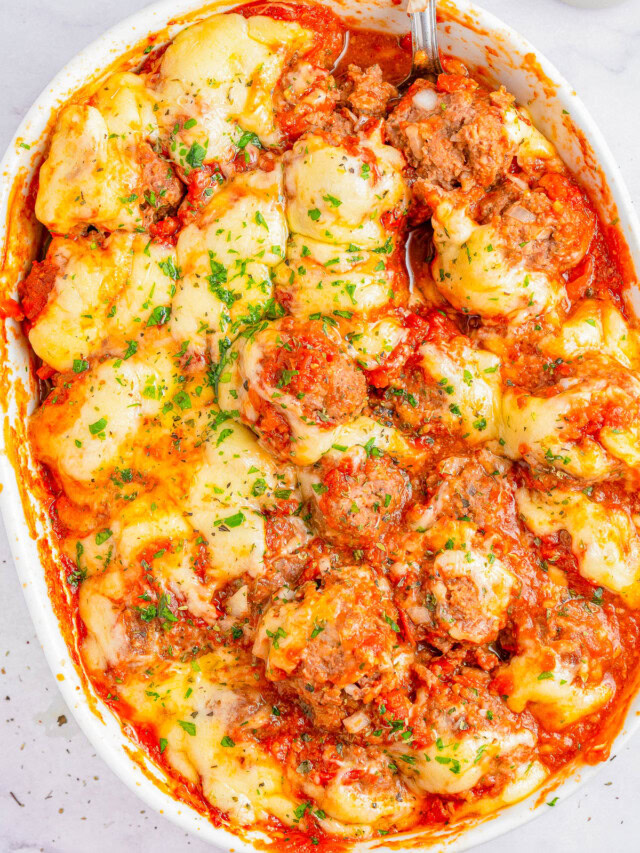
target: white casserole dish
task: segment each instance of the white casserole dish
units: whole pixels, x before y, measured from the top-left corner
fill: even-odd
[[[29,378],[30,356],[18,324],[8,320],[0,390],[7,408],[0,448],[1,507],[28,607],[49,663],[67,703],[87,737],[114,772],[152,808],[220,849],[252,850],[252,845],[214,826],[194,810],[171,797],[151,763],[140,757],[108,709],[92,696],[69,651],[49,597],[43,564],[53,548],[47,517],[26,488],[34,467],[24,440],[24,411],[33,408],[35,385]],[[617,220],[636,266],[640,269],[640,228],[618,168],[603,138],[571,86],[533,47],[494,17],[463,0],[442,4],[441,43],[443,50],[481,68],[493,82],[502,82],[532,113],[540,129],[555,143],[565,161],[588,189],[607,223]],[[16,275],[28,268],[29,254],[16,253],[14,239],[35,243],[36,231],[21,220],[21,189],[26,187],[44,152],[51,119],[63,101],[150,34],[160,31],[161,42],[187,22],[184,16],[200,7],[198,0],[164,0],[149,7],[110,30],[68,64],[38,99],[23,121],[2,162],[0,196],[1,297],[15,296]],[[538,792],[526,800],[451,837],[425,837],[391,845],[397,850],[432,844],[453,851],[466,849],[517,827],[538,814],[537,805],[546,798]],[[329,5],[359,25],[404,32],[409,28],[405,12],[390,0],[333,0]],[[579,767],[554,793],[562,800],[596,772],[598,767]],[[640,725],[640,697],[634,698],[617,742],[631,735]],[[229,8],[232,4],[210,4],[201,16]],[[640,311],[637,288],[629,294]],[[142,46],[131,61],[142,58]]]

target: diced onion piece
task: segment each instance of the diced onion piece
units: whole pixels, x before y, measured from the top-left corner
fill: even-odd
[[[435,90],[430,88],[422,88],[412,97],[413,104],[417,107],[426,111],[430,111],[436,108],[438,103],[438,96]]]
[[[227,602],[227,612],[232,616],[236,618],[243,617],[249,613],[248,598],[248,589],[247,585],[243,585],[240,589],[229,598]]]
[[[509,181],[517,187],[524,192],[529,190],[529,186],[527,181],[520,177],[511,173],[507,173],[506,177]]]
[[[343,724],[347,731],[352,734],[355,734],[364,730],[369,726],[370,721],[367,715],[362,711],[358,711],[343,720]]]
[[[535,214],[518,204],[514,204],[506,211],[506,215],[519,221],[525,224],[529,224],[535,222],[536,220]]]
[[[412,606],[407,609],[407,613],[415,624],[419,625],[431,622],[432,618],[431,612],[427,607],[421,606]]]

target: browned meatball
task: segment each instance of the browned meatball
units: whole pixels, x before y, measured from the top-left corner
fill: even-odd
[[[463,550],[445,550],[434,558],[428,558],[417,571],[408,571],[398,585],[396,602],[404,613],[414,639],[427,641],[446,651],[452,642],[479,644],[493,642],[507,622],[508,609],[515,585],[515,578],[493,552],[483,552],[470,547]]]
[[[142,184],[144,197],[148,205],[144,218],[150,221],[158,219],[175,210],[180,203],[186,189],[178,178],[172,165],[155,152],[149,144],[145,142],[138,145],[138,158],[142,168]]]
[[[488,534],[497,534],[515,539],[519,539],[519,527],[514,496],[514,484],[509,472],[509,464],[489,451],[484,449],[474,456],[458,456],[442,460],[440,464],[429,473],[426,483],[432,496],[431,501],[438,516],[445,515],[456,519],[466,518]],[[496,470],[501,475],[496,477]]]
[[[359,66],[350,64],[348,68],[343,97],[354,112],[358,115],[368,117],[379,117],[384,115],[390,99],[398,96],[396,87],[383,80],[382,71],[379,65],[372,65],[363,71]]]
[[[256,344],[264,347],[258,377],[248,377],[248,394],[256,417],[255,424],[268,442],[279,452],[284,452],[291,436],[288,418],[292,415],[326,429],[345,423],[357,415],[365,405],[367,392],[365,377],[361,371],[339,346],[337,340],[327,334],[319,321],[297,322],[291,318],[286,318],[255,337]],[[278,334],[272,334],[276,327]]]
[[[502,88],[495,92],[489,92],[467,77],[454,74],[442,74],[435,85],[425,80],[420,80],[413,84],[387,122],[387,135],[390,142],[403,151],[410,165],[415,168],[427,187],[450,191],[459,187],[466,191],[475,187],[488,189],[505,175],[515,154],[516,146],[508,137],[504,127],[503,110],[514,103],[513,97]]]
[[[508,258],[518,264],[524,256],[528,267],[554,273],[562,273],[574,267],[582,260],[589,248],[595,229],[595,215],[579,188],[568,177],[555,173],[549,173],[542,177],[533,191],[523,190],[508,181],[484,197],[474,212],[480,224],[491,223],[499,234]]]
[[[277,124],[289,139],[294,140],[307,132],[331,130],[348,134],[352,132],[352,125],[350,120],[336,112],[340,94],[334,78],[326,69],[313,65],[305,60],[300,60],[283,74],[274,93],[274,106]]]
[[[404,527],[407,532],[397,551],[400,558],[393,568],[397,581],[395,601],[403,613],[408,629],[415,640],[424,640],[446,651],[454,643],[482,644],[492,642],[507,623],[508,608],[519,587],[509,555],[520,536],[513,492],[508,466],[488,451],[482,450],[475,458],[454,457],[444,460],[432,471],[426,483],[433,491],[431,499],[426,505],[414,504],[406,514]]]
[[[329,572],[300,586],[290,601],[287,589],[276,595],[261,620],[253,653],[265,661],[267,678],[274,681],[281,694],[296,699],[317,725],[331,729],[340,728],[345,719],[370,702],[383,691],[398,687],[406,675],[396,611],[382,578],[377,578],[367,566],[352,566]]]
[[[312,507],[314,522],[321,535],[340,547],[351,548],[368,547],[380,542],[388,530],[400,520],[404,508],[411,495],[411,487],[407,474],[393,463],[389,457],[369,458],[363,448],[353,449],[340,463],[325,470],[320,483],[315,486]]]

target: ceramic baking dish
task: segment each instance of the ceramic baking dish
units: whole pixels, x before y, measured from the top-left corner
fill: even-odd
[[[96,698],[78,666],[73,634],[62,629],[58,616],[65,606],[60,592],[49,594],[47,567],[55,566],[55,551],[47,515],[34,493],[35,469],[25,435],[25,416],[35,405],[36,386],[30,352],[18,323],[8,318],[1,339],[0,399],[5,407],[5,423],[0,445],[0,503],[20,582],[45,655],[70,710],[102,759],[148,806],[220,849],[253,850],[251,833],[241,841],[174,798],[157,770],[128,739],[109,710]],[[615,224],[630,250],[630,263],[640,269],[640,228],[619,170],[604,139],[572,87],[534,47],[493,16],[465,1],[440,3],[440,32],[442,49],[461,58],[489,81],[503,83],[532,113],[539,128],[554,142],[564,160],[590,193],[606,222]],[[27,114],[2,161],[0,191],[0,308],[7,298],[15,297],[17,280],[27,272],[40,234],[29,208],[28,189],[46,148],[52,117],[73,93],[97,80],[107,70],[123,65],[134,68],[141,60],[148,35],[156,33],[162,43],[184,26],[215,11],[224,11],[234,4],[213,4],[202,9],[197,0],[166,0],[149,6],[107,32],[73,59],[41,94]],[[385,843],[383,849],[400,850],[432,845],[456,852],[487,841],[522,824],[538,814],[537,806],[549,797],[538,791],[525,801],[445,836],[429,834]],[[336,0],[327,4],[355,24],[400,33],[408,31],[407,14],[391,0]],[[561,802],[599,769],[582,766],[555,783],[555,794]],[[621,720],[617,746],[640,726],[640,696],[631,699],[625,721]],[[637,288],[629,290],[630,303],[640,310]]]

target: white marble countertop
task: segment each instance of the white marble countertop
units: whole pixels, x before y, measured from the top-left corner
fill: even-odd
[[[209,848],[144,807],[101,761],[67,711],[36,639],[12,564],[4,531],[0,526],[0,700],[3,710],[0,732],[0,853],[76,853],[116,851],[144,853],[184,850],[202,853]],[[483,0],[483,5],[524,34],[550,58],[579,91],[607,139],[621,166],[633,198],[640,200],[640,0],[628,0],[615,8],[601,11],[583,11],[552,0]],[[145,5],[147,0],[114,0],[92,5],[83,0],[0,0],[0,152],[6,148],[23,114],[56,72],[77,52],[111,25]],[[612,756],[598,777],[567,802],[545,810],[537,821],[478,849],[478,853],[533,853],[543,849],[597,853],[610,849],[633,850],[640,848],[640,810],[634,806],[640,786],[639,735],[616,756]]]

